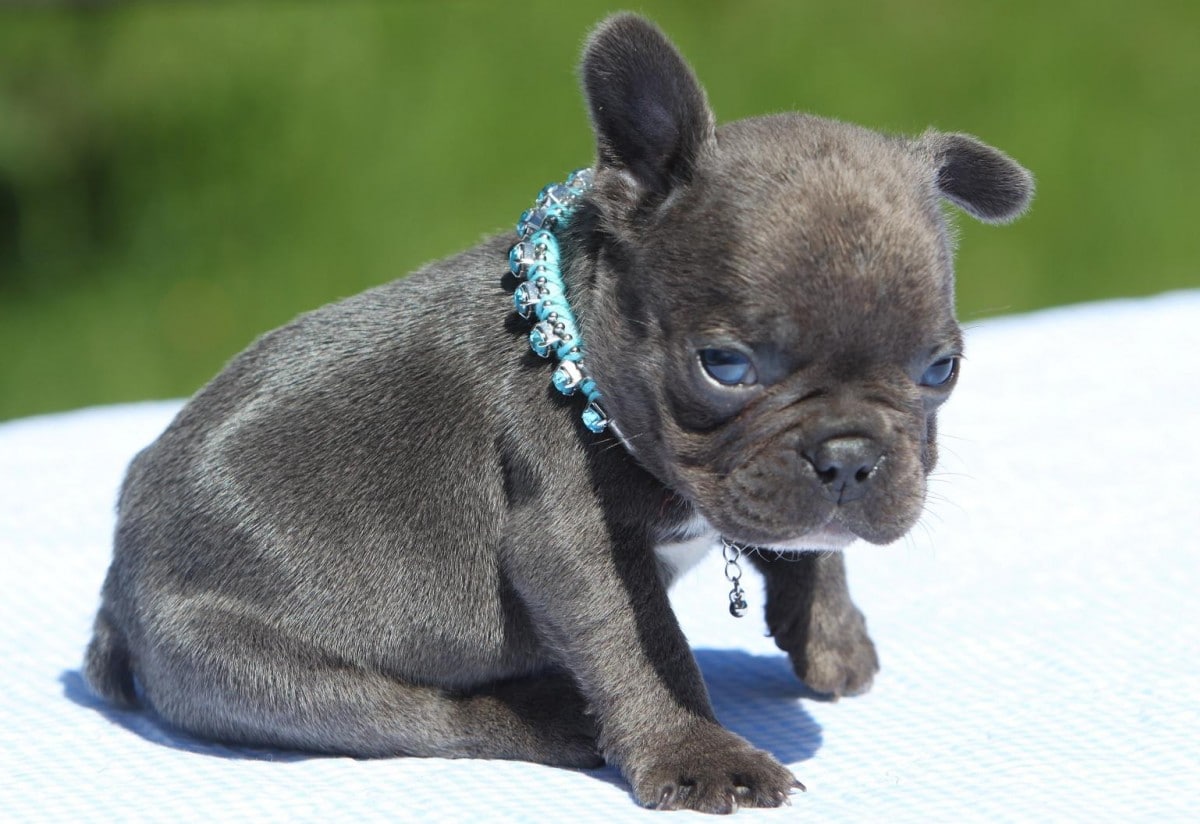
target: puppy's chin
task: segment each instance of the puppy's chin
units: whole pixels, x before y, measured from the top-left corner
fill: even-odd
[[[832,522],[824,526],[782,543],[769,543],[761,545],[761,548],[788,553],[841,551],[856,540],[857,536],[840,524]]]

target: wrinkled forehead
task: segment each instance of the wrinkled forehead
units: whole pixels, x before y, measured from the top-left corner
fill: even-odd
[[[900,142],[850,126],[800,117],[779,117],[733,124],[718,132],[718,150],[701,171],[679,213],[691,230],[674,234],[689,239],[673,252],[690,271],[702,268],[717,277],[698,278],[705,289],[716,292],[697,302],[743,330],[751,326],[782,345],[798,336],[836,336],[884,346],[921,347],[931,335],[951,335],[954,329],[952,268],[946,230],[934,191],[931,173]]]

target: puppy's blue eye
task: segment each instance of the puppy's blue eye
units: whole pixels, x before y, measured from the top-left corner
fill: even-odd
[[[701,350],[699,355],[702,366],[709,376],[719,383],[728,386],[753,384],[757,382],[757,375],[751,360],[740,352],[710,348]]]
[[[922,385],[932,387],[945,385],[953,378],[957,370],[958,357],[946,357],[936,361],[927,368],[920,381]]]

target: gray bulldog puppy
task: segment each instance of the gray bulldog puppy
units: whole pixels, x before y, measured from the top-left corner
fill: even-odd
[[[1004,222],[1022,213],[1032,195],[1031,175],[1003,154],[968,136],[930,132],[912,140],[796,113],[715,125],[703,91],[676,50],[651,23],[621,14],[601,24],[588,41],[580,69],[598,145],[595,168],[548,195],[521,227],[528,244],[508,256],[516,236],[497,237],[404,278],[308,314],[260,338],[189,402],[161,436],[133,460],[121,492],[114,554],[85,662],[95,692],[120,706],[142,703],[185,731],[219,740],[353,755],[507,758],[574,767],[616,764],[642,805],[718,812],[780,805],[799,784],[787,768],[716,723],[702,678],[667,599],[671,581],[722,537],[747,548],[766,579],[768,626],[803,682],[818,693],[847,696],[869,688],[877,657],[846,585],[840,549],[857,537],[881,545],[903,536],[920,515],[935,454],[935,416],[956,380],[963,341],[954,315],[951,243],[938,200],[947,199],[983,221]],[[529,350],[530,323],[513,312],[514,273],[535,286],[526,310],[556,340],[542,343],[590,402],[561,395],[549,384],[553,367]],[[562,345],[569,332],[587,345]]]

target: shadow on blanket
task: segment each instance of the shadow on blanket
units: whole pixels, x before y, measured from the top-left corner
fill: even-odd
[[[727,728],[745,738],[756,747],[768,751],[786,765],[810,759],[822,745],[821,728],[799,702],[799,698],[817,698],[796,678],[786,654],[757,655],[734,649],[700,649],[693,651],[705,679],[717,718]]]
[[[741,735],[757,747],[769,751],[785,764],[811,759],[822,742],[820,727],[798,702],[800,697],[812,697],[794,675],[785,655],[755,655],[739,650],[700,649],[695,654],[706,681],[717,718],[729,729]],[[100,713],[109,721],[130,731],[152,743],[199,754],[232,759],[246,759],[288,762],[328,756],[267,748],[254,748],[226,745],[197,738],[168,725],[150,711],[116,709],[90,692],[79,670],[66,670],[59,677],[65,697],[80,706]],[[589,772],[597,778],[623,783],[614,770],[602,769]]]

